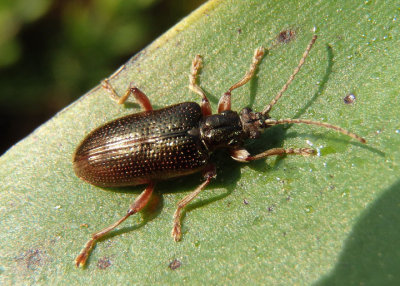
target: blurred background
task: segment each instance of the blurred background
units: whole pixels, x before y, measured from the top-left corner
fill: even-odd
[[[0,155],[64,107],[98,84],[102,79],[108,76],[121,65],[189,13],[207,0],[1,0],[0,6]]]

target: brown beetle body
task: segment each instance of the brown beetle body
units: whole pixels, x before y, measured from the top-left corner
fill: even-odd
[[[81,178],[94,185],[105,187],[111,187],[132,186],[194,173],[200,171],[208,164],[209,152],[201,141],[199,131],[199,123],[202,118],[201,107],[195,102],[186,102],[157,110],[145,111],[120,118],[106,124],[90,133],[82,142],[76,151],[73,159],[75,172]]]

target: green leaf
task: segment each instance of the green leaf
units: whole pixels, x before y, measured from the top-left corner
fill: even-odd
[[[286,128],[279,126],[267,130],[260,140],[247,144],[252,154],[273,147],[313,147],[321,151],[318,157],[290,156],[257,161],[246,165],[234,162],[225,154],[217,154],[218,177],[188,208],[183,221],[183,240],[176,244],[170,236],[172,216],[178,201],[193,190],[201,181],[200,174],[158,184],[152,203],[142,214],[132,217],[93,249],[86,269],[77,269],[72,263],[92,232],[99,230],[122,216],[144,186],[114,190],[97,188],[78,179],[73,172],[72,157],[75,148],[90,130],[114,118],[139,111],[139,106],[132,101],[124,106],[117,106],[99,85],[13,147],[0,158],[0,250],[0,284],[183,284],[256,284],[387,285],[400,283],[400,230],[400,187],[399,172],[400,152],[399,94],[398,81],[400,77],[399,28],[399,6],[389,2],[382,5],[373,1],[244,1],[211,1],[186,18],[128,62],[111,81],[119,93],[123,93],[131,81],[147,94],[156,108],[184,101],[200,101],[199,97],[188,90],[188,76],[192,58],[201,53],[205,62],[199,79],[215,110],[220,95],[245,73],[256,47],[263,45],[270,49],[259,67],[256,79],[233,93],[233,110],[248,106],[260,111],[281,88],[297,64],[315,29],[318,39],[300,73],[270,114],[275,118],[305,118],[327,122],[344,127],[366,138],[367,144],[363,145],[333,131],[311,126],[295,125]],[[276,38],[284,30],[295,31],[292,41],[280,43]],[[357,97],[353,104],[345,104],[343,98],[351,93]],[[168,266],[176,259],[181,266],[173,270]]]

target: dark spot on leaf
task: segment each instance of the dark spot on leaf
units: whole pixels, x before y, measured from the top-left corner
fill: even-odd
[[[296,34],[294,30],[285,30],[280,32],[277,38],[278,42],[283,43],[288,43],[294,39]]]
[[[97,263],[97,266],[98,268],[103,270],[109,267],[110,265],[111,267],[111,262],[108,257],[104,257],[100,259],[99,259]]]
[[[356,98],[356,96],[352,93],[351,93],[347,95],[343,98],[344,103],[347,104],[351,104],[355,102]]]
[[[237,29],[238,34],[241,34],[242,33],[242,29],[240,28]]]
[[[50,244],[54,244],[61,239],[61,234],[57,234],[55,237],[50,240]]]
[[[31,249],[26,251],[14,260],[24,265],[25,268],[31,270],[35,270],[39,268],[44,262],[44,258],[45,256],[43,252],[39,249]]]
[[[170,261],[169,268],[172,270],[174,270],[180,267],[181,266],[181,262],[177,259],[174,259],[171,263]]]
[[[247,199],[244,199],[243,202],[245,205],[248,205],[249,203]]]

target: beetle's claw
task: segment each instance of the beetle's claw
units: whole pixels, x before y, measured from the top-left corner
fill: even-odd
[[[81,252],[77,257],[75,260],[75,263],[76,267],[83,267],[86,263],[88,257],[87,252]]]

